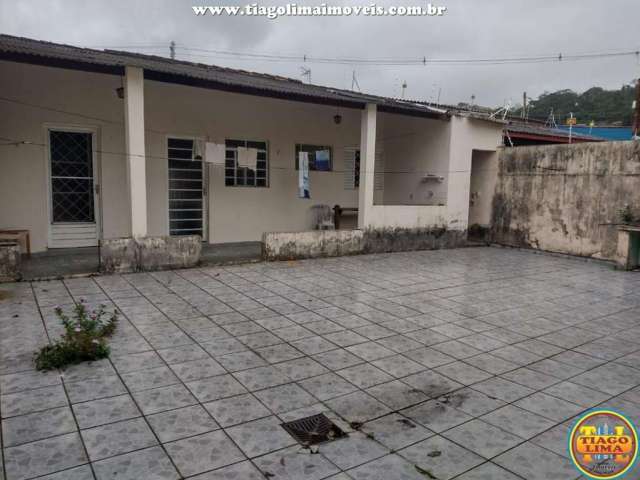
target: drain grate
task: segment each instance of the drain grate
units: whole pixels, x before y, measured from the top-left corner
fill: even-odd
[[[319,414],[282,424],[282,427],[300,443],[305,446],[318,444],[347,436],[348,435],[333,423],[323,414]]]

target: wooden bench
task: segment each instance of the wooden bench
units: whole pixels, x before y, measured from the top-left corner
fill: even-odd
[[[337,231],[340,227],[340,220],[342,216],[346,214],[353,215],[358,215],[358,208],[346,207],[342,207],[339,205],[335,205],[333,209],[334,211],[334,226]]]
[[[21,253],[26,254],[29,258],[31,255],[30,234],[30,230],[16,229],[0,229],[0,241],[3,240],[14,241],[20,245]]]

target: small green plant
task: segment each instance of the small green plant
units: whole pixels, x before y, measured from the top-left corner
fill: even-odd
[[[35,355],[35,365],[38,370],[50,370],[85,361],[91,361],[109,357],[109,348],[105,340],[115,332],[118,319],[118,311],[107,314],[105,305],[101,305],[97,310],[89,312],[83,302],[74,306],[71,318],[65,314],[60,307],[55,307],[55,313],[64,326],[65,332],[59,341],[41,348]]]
[[[620,220],[623,224],[627,224],[627,225],[632,223],[634,219],[633,214],[629,205],[627,203],[624,207],[619,210],[619,216]]]

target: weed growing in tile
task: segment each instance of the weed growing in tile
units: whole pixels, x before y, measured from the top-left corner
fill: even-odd
[[[55,313],[64,326],[65,332],[59,341],[41,348],[35,355],[35,365],[38,370],[50,370],[85,361],[91,361],[109,357],[109,348],[105,340],[115,332],[118,319],[118,312],[114,310],[113,313],[107,313],[105,305],[101,305],[98,309],[89,312],[82,301],[74,307],[71,317],[67,316],[60,307],[55,307]]]

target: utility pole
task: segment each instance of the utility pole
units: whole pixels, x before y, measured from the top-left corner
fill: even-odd
[[[170,48],[169,46],[170,52],[170,57],[172,60],[175,59],[175,41],[171,41],[170,44]]]
[[[407,88],[407,82],[405,81],[403,81],[402,85],[402,89],[401,98],[404,99],[405,97],[405,92]]]
[[[632,131],[633,137],[635,139],[640,137],[640,78],[638,78],[636,82],[636,98],[634,102],[635,111],[634,114],[634,119]]]
[[[526,120],[527,118],[527,95],[526,90],[523,94],[523,104],[521,117]]]

